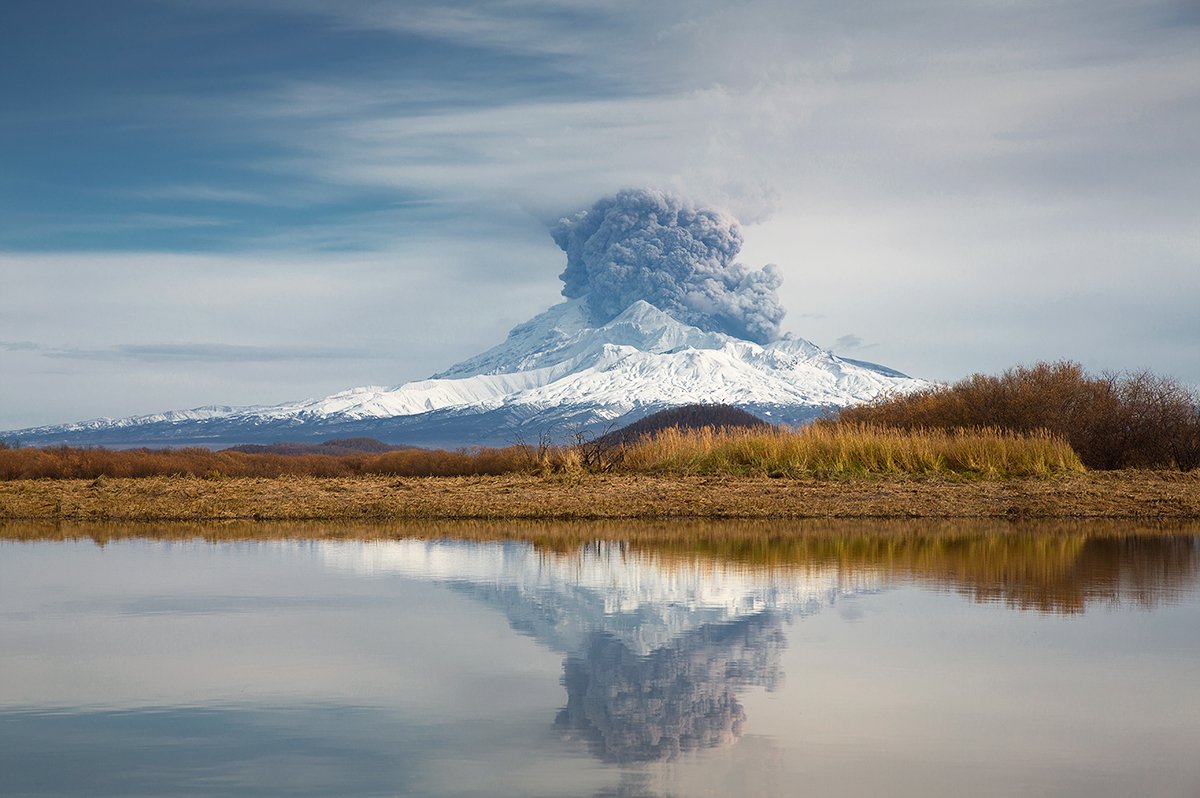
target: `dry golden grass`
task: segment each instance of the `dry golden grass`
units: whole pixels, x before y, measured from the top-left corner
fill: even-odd
[[[100,448],[53,447],[43,448],[0,448],[0,480],[49,478],[54,479],[134,478],[158,476],[185,475],[218,478],[229,476],[252,477],[272,477],[288,475],[332,476],[349,476],[360,473],[364,462],[372,455],[308,455],[249,454],[233,451],[214,451],[202,448],[113,450]]]
[[[204,479],[187,477],[87,480],[25,480],[0,482],[0,519],[131,520],[140,521],[250,519],[264,520],[521,519],[750,518],[1200,518],[1200,473],[1128,471],[1074,473],[994,480],[897,475],[842,479],[774,479],[756,476],[647,475],[567,473],[544,476],[518,474],[469,477],[404,478],[373,476],[342,478],[305,477]]]
[[[1045,432],[1014,434],[995,429],[967,430],[903,430],[867,425],[812,425],[796,430],[766,429],[704,429],[687,432],[672,428],[625,448],[619,470],[671,474],[738,474],[792,476],[858,476],[870,474],[969,475],[997,478],[1040,476],[1083,471],[1082,464],[1066,442]]]

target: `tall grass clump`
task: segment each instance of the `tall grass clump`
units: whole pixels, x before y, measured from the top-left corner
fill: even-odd
[[[1079,458],[1065,441],[1045,431],[1022,434],[992,428],[951,430],[931,429],[902,430],[888,427],[857,424],[823,424],[796,429],[737,429],[665,430],[625,447],[621,470],[647,473],[728,474],[783,476],[852,476],[874,474],[960,474],[993,477],[1044,476],[1066,471],[1084,470]]]
[[[842,410],[837,421],[912,430],[927,429],[992,428],[1025,433],[1045,429],[1067,440],[1087,467],[1107,470],[1125,468],[1174,468],[1188,470],[1200,467],[1200,395],[1172,379],[1145,372],[1092,376],[1079,363],[1061,361],[1011,369],[998,376],[976,374],[954,384]]]

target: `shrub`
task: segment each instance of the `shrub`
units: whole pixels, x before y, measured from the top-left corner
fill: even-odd
[[[1011,369],[998,376],[975,374],[957,383],[842,411],[837,422],[915,429],[995,428],[1018,432],[1045,430],[1067,439],[1087,467],[1102,469],[1138,467],[1174,467],[1186,470],[1200,466],[1200,396],[1174,380],[1145,372],[1091,376],[1077,362],[1063,361]]]

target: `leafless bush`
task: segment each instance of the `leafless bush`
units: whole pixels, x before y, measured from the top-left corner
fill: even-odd
[[[1146,372],[1090,376],[1079,363],[1061,361],[1011,369],[998,376],[976,374],[954,384],[843,411],[835,423],[877,424],[910,429],[946,429],[991,427],[1020,432],[1047,430],[1066,439],[1089,468],[1104,469],[1173,467],[1186,470],[1200,466],[1200,396],[1173,379]]]
[[[581,467],[585,470],[595,472],[609,472],[619,467],[624,457],[625,446],[611,435],[614,425],[610,424],[599,436],[582,429],[577,429],[572,433],[570,447],[577,455]]]

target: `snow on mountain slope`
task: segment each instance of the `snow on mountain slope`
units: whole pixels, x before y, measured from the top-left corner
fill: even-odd
[[[357,418],[407,415],[450,408],[494,409],[503,405],[524,405],[539,409],[567,405],[598,405],[626,411],[642,405],[675,405],[700,401],[716,403],[840,406],[866,400],[888,391],[909,390],[926,384],[891,371],[843,360],[803,339],[786,339],[764,346],[682,324],[642,300],[604,326],[588,327],[583,321],[579,300],[559,304],[515,329],[503,344],[447,369],[432,378],[391,389],[359,389],[280,411],[288,413],[341,414]]]
[[[530,370],[581,359],[594,354],[606,345],[630,347],[645,352],[663,353],[689,347],[699,349],[716,349],[736,339],[683,324],[643,300],[636,301],[610,322],[599,327],[589,326],[586,321],[585,297],[558,304],[512,330],[504,343],[437,374],[433,378],[460,378],[486,374],[499,374]]]
[[[633,418],[663,407],[700,402],[732,404],[767,413],[780,408],[779,420],[799,422],[823,410],[871,400],[883,394],[918,389],[928,384],[883,367],[840,358],[800,338],[785,338],[765,346],[684,324],[644,301],[637,301],[605,325],[589,326],[582,298],[560,303],[513,330],[502,344],[427,379],[392,387],[363,386],[322,398],[265,407],[208,407],[114,420],[105,419],[20,431],[17,437],[35,442],[43,439],[87,441],[89,434],[105,433],[104,442],[112,442],[119,431],[129,432],[129,440],[180,440],[187,428],[197,440],[299,436],[362,429],[387,436],[386,423],[401,423],[410,442],[424,440],[421,425],[425,420],[443,425],[453,415],[458,443],[509,442],[514,428],[505,418],[526,425],[570,418],[576,426]],[[486,415],[490,426],[500,423],[502,430],[472,430],[468,418]]]

